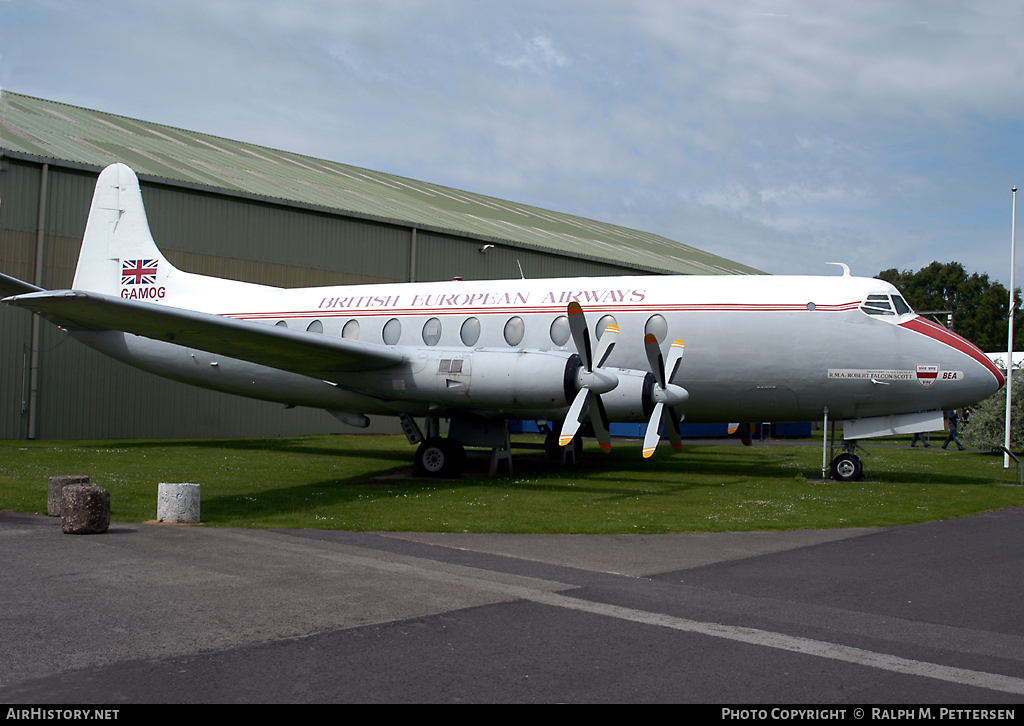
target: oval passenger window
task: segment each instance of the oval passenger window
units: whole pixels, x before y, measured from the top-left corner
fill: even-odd
[[[441,335],[441,321],[436,317],[428,320],[424,325],[422,332],[422,338],[425,344],[429,346],[437,346]]]
[[[525,326],[522,318],[515,316],[508,320],[504,328],[504,337],[509,346],[518,346],[522,341],[525,331]]]
[[[645,334],[653,334],[659,343],[663,342],[667,338],[668,332],[668,325],[666,320],[661,314],[654,314],[647,322],[645,326]]]
[[[383,342],[388,345],[396,345],[401,337],[401,322],[396,318],[391,318],[385,325],[382,332]]]
[[[565,346],[570,338],[571,334],[567,316],[563,315],[555,318],[550,327],[550,337],[553,343],[557,346]]]
[[[460,336],[463,343],[467,346],[474,346],[478,341],[480,336],[481,328],[479,319],[475,317],[469,317],[464,322],[460,331]]]
[[[617,325],[617,322],[614,316],[610,315],[606,315],[599,319],[595,327],[596,338],[599,340],[607,328],[612,325]]]

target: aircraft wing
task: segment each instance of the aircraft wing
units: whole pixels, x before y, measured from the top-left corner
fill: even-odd
[[[38,292],[44,289],[36,286],[13,277],[0,273],[0,296],[5,297],[9,295],[19,295],[34,292]]]
[[[64,290],[36,292],[5,298],[3,302],[28,309],[66,329],[96,331],[117,330],[314,377],[321,377],[333,373],[377,370],[392,367],[404,361],[402,354],[390,347],[229,318],[217,315],[109,296],[97,293]]]

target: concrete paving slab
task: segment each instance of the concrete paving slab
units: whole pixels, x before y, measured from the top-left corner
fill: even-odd
[[[849,528],[834,530],[803,530],[779,532],[737,532],[640,535],[559,535],[525,534],[423,533],[377,533],[382,536],[463,550],[500,555],[550,564],[635,577],[651,576],[656,574],[852,538],[876,531],[871,528]]]
[[[1024,507],[964,519],[874,530],[729,533],[694,535],[489,535],[245,530],[113,523],[107,535],[66,536],[53,518],[0,512],[0,699],[5,703],[299,702],[626,701],[797,703],[1024,703],[1024,653],[1016,597]]]
[[[384,568],[382,560],[401,565],[403,558],[376,552],[372,561],[360,560],[358,549],[293,539],[270,531],[158,526],[117,523],[104,535],[64,535],[58,519],[0,512],[0,550],[4,552],[0,583],[0,684],[40,675],[141,658],[159,658],[308,635],[316,632],[405,619],[507,600],[511,596],[474,587],[460,587],[457,580],[422,577],[408,567]]]

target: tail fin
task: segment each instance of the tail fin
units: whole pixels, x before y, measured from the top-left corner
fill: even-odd
[[[73,284],[74,289],[120,296],[123,287],[129,290],[142,290],[143,286],[155,290],[166,285],[167,278],[178,272],[162,255],[152,238],[137,176],[127,165],[119,163],[107,167],[101,173],[97,181]]]
[[[122,163],[115,163],[102,170],[97,181],[72,289],[102,293],[123,298],[165,302],[187,307],[194,296],[211,300],[231,293],[237,295],[256,295],[275,288],[255,284],[204,276],[179,270],[169,263],[157,247],[151,233],[137,176],[131,168]]]

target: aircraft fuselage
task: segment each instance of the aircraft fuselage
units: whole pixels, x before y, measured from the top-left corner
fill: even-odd
[[[81,341],[134,365],[196,385],[284,403],[363,413],[445,414],[449,410],[497,409],[508,418],[560,418],[571,400],[571,383],[564,381],[568,358],[577,352],[566,323],[566,304],[576,300],[584,309],[593,342],[611,321],[619,326],[618,342],[604,367],[619,377],[619,386],[601,397],[611,420],[646,420],[639,393],[649,366],[642,347],[645,333],[654,332],[664,352],[677,337],[685,342],[685,355],[673,382],[689,391],[689,399],[678,408],[689,422],[819,420],[825,407],[833,418],[854,418],[962,407],[994,393],[1003,383],[1001,375],[975,347],[911,312],[865,313],[867,296],[898,296],[896,289],[881,280],[843,276],[640,276],[391,284],[278,290],[236,283],[221,295],[152,297],[157,303],[392,347],[406,357],[405,363],[382,371],[336,374],[321,380],[119,332],[74,333]]]

